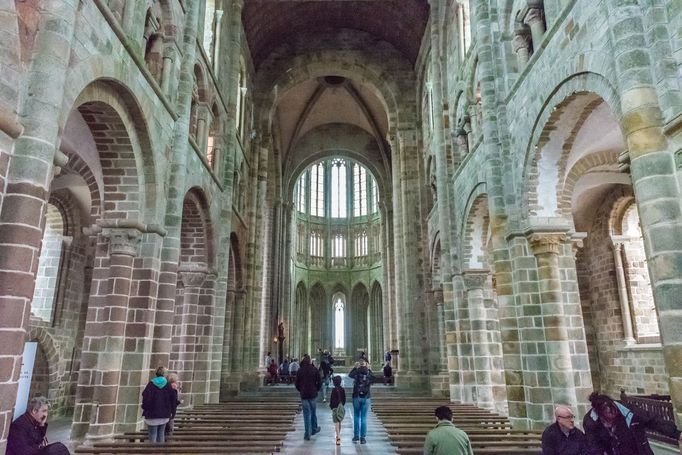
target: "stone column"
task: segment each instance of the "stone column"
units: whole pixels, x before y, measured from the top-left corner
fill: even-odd
[[[538,51],[545,31],[544,13],[541,7],[533,7],[529,9],[524,17],[523,22],[529,26],[531,32],[533,48],[534,52]]]
[[[530,36],[526,28],[520,28],[514,31],[514,35],[512,41],[512,51],[517,55],[518,71],[522,71],[525,66],[528,62],[530,57]]]
[[[632,317],[628,295],[627,284],[624,270],[622,257],[624,244],[623,241],[618,241],[613,238],[613,248],[615,271],[618,287],[619,300],[622,318],[624,339],[626,344],[634,344],[635,340],[633,330]]]
[[[445,314],[443,293],[442,289],[435,289],[433,292],[433,296],[436,309],[438,335],[437,339],[439,344],[438,348],[438,363],[437,365],[439,374],[447,374],[448,369],[447,364],[447,349],[445,331]]]
[[[179,268],[179,275],[184,287],[183,301],[180,310],[180,326],[174,327],[178,341],[179,347],[176,369],[178,373],[179,380],[183,388],[183,395],[186,405],[191,406],[201,403],[201,391],[202,387],[199,381],[194,380],[197,367],[197,356],[201,349],[198,340],[200,325],[198,320],[199,314],[199,298],[202,286],[207,276],[207,270],[198,269],[189,264],[181,264]]]
[[[159,294],[156,314],[153,349],[152,365],[167,365],[169,360],[172,324],[174,312],[177,280],[177,270],[180,259],[180,240],[184,199],[188,159],[190,155],[189,142],[189,127],[193,85],[194,64],[196,59],[198,14],[199,2],[187,2],[184,28],[181,65],[177,93],[177,108],[178,116],[173,134],[172,153],[170,158],[165,220],[167,232],[161,252],[161,271],[159,277]]]
[[[163,64],[161,80],[161,88],[163,93],[170,98],[170,92],[171,84],[173,77],[174,62],[176,57],[176,52],[174,47],[169,45],[164,46]]]
[[[74,440],[86,435],[93,440],[113,436],[117,419],[117,407],[126,403],[119,403],[119,389],[123,368],[128,311],[133,270],[133,261],[137,254],[140,232],[136,229],[106,228],[99,235],[89,303],[83,343],[72,431]]]
[[[638,206],[654,300],[658,314],[661,339],[673,406],[678,425],[682,424],[682,311],[682,283],[679,278],[682,274],[682,213],[680,206],[681,197],[673,151],[673,145],[663,132],[663,118],[654,84],[652,70],[658,62],[651,58],[650,51],[645,37],[640,5],[636,1],[606,0],[606,5],[615,65],[615,76],[618,83],[622,113],[621,125],[626,137],[633,186]]]
[[[24,82],[26,87],[34,87],[38,90],[26,90],[19,101],[18,118],[24,129],[14,143],[14,148],[7,165],[0,218],[0,287],[2,294],[0,301],[0,342],[3,347],[0,357],[3,372],[0,376],[0,451],[4,451],[17,389],[24,344],[42,239],[43,223],[55,159],[61,154],[56,152],[66,73],[70,59],[71,46],[79,1],[75,0],[56,1],[42,4],[40,25],[35,40],[32,59]]]
[[[545,397],[550,399],[552,403],[562,403],[572,406],[576,406],[578,402],[576,395],[571,358],[570,338],[569,331],[571,325],[569,320],[570,315],[564,314],[560,273],[559,272],[559,256],[564,245],[570,240],[566,234],[561,232],[553,233],[532,233],[529,237],[529,243],[537,261],[538,278],[542,320],[544,332],[544,341],[547,363],[545,372],[538,371],[540,384],[548,384],[550,395]]]

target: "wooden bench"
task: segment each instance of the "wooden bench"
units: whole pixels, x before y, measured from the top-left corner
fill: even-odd
[[[541,449],[541,432],[514,430],[506,417],[468,404],[450,403],[441,398],[407,397],[380,397],[372,400],[372,409],[387,430],[391,442],[399,454],[421,454],[427,433],[436,425],[434,410],[441,405],[447,405],[453,412],[453,423],[468,434],[475,454],[500,455],[537,455]]]
[[[130,432],[115,436],[111,442],[97,442],[77,448],[75,454],[105,455],[122,454],[130,455],[157,454],[191,455],[196,454],[270,454],[279,452],[287,433],[294,430],[293,420],[300,407],[300,400],[287,397],[280,399],[253,397],[243,398],[239,397],[222,403],[200,405],[191,409],[179,409],[175,419],[173,432],[166,435],[166,443],[162,445],[149,444],[146,431]]]

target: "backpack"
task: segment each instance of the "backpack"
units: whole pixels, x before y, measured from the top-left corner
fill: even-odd
[[[358,374],[355,383],[357,393],[359,397],[364,398],[369,395],[370,385],[368,374]]]

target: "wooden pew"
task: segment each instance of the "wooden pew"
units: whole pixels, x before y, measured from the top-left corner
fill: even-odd
[[[93,455],[121,454],[132,455],[155,454],[183,455],[202,454],[271,454],[279,451],[288,432],[294,430],[293,420],[300,407],[300,400],[287,397],[280,399],[253,397],[244,398],[240,397],[221,403],[201,405],[191,409],[179,409],[175,419],[174,431],[166,436],[166,443],[162,446],[149,444],[146,430],[115,435],[112,442],[97,442],[77,448],[75,453]]]
[[[423,445],[427,434],[436,424],[434,409],[440,405],[447,405],[453,412],[453,423],[468,434],[475,454],[498,455],[537,455],[541,449],[541,431],[515,431],[506,417],[468,404],[450,403],[441,398],[409,397],[375,398],[372,402],[372,409],[387,430],[389,438],[399,454],[423,454]]]

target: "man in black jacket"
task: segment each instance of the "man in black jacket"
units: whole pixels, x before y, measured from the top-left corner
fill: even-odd
[[[589,455],[586,439],[584,433],[579,429],[575,427],[575,417],[570,407],[564,405],[560,405],[555,408],[555,422],[547,427],[542,434],[542,455]]]
[[[309,354],[304,354],[301,364],[296,376],[295,387],[299,391],[302,403],[304,422],[304,440],[310,440],[311,436],[319,432],[321,428],[317,425],[316,408],[316,398],[321,387],[321,381],[319,371],[313,366]]]
[[[666,421],[637,409],[631,409],[605,395],[594,392],[588,397],[593,407],[585,416],[583,422],[589,450],[591,454],[624,455],[653,455],[646,434],[647,429],[655,431],[680,440],[681,434],[673,422]]]
[[[48,400],[44,397],[40,396],[32,399],[29,404],[28,410],[14,421],[11,425],[8,437],[6,455],[70,455],[69,451],[63,444],[59,443],[48,444],[46,437],[47,427],[47,420],[49,409],[49,405]]]

